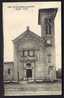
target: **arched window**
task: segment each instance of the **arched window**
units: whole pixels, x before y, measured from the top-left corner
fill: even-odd
[[[28,50],[23,50],[23,56],[28,56]]]
[[[46,34],[51,34],[52,30],[51,32],[51,22],[52,24],[51,18],[46,18],[45,20],[46,30]]]
[[[23,50],[23,56],[30,56],[31,57],[35,55],[35,51],[31,49],[32,50]]]
[[[29,63],[25,64],[29,67],[31,67],[31,64]]]
[[[29,52],[29,56],[34,56],[34,50],[30,50]]]
[[[28,51],[26,49],[24,52],[24,56],[28,56]]]

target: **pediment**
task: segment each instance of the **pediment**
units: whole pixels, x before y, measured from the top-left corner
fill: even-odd
[[[31,31],[29,30],[27,30],[15,39],[12,41],[16,43],[20,41],[21,39],[21,41],[24,40],[29,40],[30,39],[35,40],[39,40],[40,42],[40,36],[39,36]]]

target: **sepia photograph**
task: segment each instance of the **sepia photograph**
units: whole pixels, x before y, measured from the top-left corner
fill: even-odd
[[[62,95],[62,75],[61,56],[61,2],[59,1],[55,2],[7,2],[3,2],[2,6],[3,14],[3,28],[4,46],[4,64],[3,68],[4,86],[4,96],[14,96],[39,95]]]

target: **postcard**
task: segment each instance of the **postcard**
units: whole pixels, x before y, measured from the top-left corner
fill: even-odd
[[[61,2],[7,2],[3,2],[3,22],[4,48],[4,68],[3,72],[4,82],[4,95],[7,96],[14,96],[39,95],[61,95],[62,93],[62,83],[61,72],[62,74],[61,68],[62,70],[61,61]]]

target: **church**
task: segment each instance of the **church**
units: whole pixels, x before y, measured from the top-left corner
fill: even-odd
[[[54,24],[54,20],[57,12],[57,8],[50,8],[48,9],[39,9],[38,16],[38,25],[42,26],[41,27],[41,36],[37,35],[35,31],[35,33],[31,31],[29,26],[27,26],[26,30],[19,36],[15,39],[13,40],[14,50],[14,61],[12,62],[5,62],[4,65],[4,81],[17,81],[15,82],[22,81],[52,81],[56,80],[56,74],[55,57],[55,39]]]

